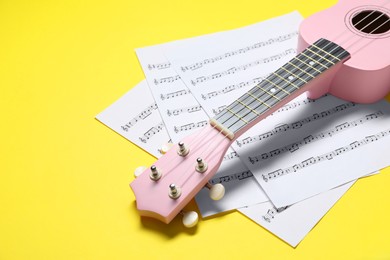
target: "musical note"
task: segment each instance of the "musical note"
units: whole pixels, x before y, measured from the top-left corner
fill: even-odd
[[[266,75],[262,77],[258,77],[249,81],[243,82],[236,84],[231,85],[219,90],[211,92],[205,94],[201,94],[202,98],[205,100],[210,99],[214,97],[218,96],[222,94],[225,94],[238,89],[260,83],[263,79],[267,77],[269,75]]]
[[[195,123],[191,123],[180,126],[176,126],[175,125],[174,130],[177,134],[179,132],[188,131],[197,128],[203,127],[207,125],[208,123],[208,121],[202,121]]]
[[[315,135],[310,135],[305,137],[301,140],[295,143],[287,145],[281,148],[276,149],[269,152],[263,153],[257,156],[252,156],[248,157],[249,161],[253,164],[259,163],[259,162],[270,159],[270,158],[278,156],[284,153],[288,152],[292,153],[304,146],[317,141],[332,137],[337,134],[349,128],[356,127],[365,123],[371,120],[378,118],[383,115],[383,112],[379,111],[371,115],[369,117],[365,116],[356,120],[350,122],[346,122],[342,124],[336,126],[330,130],[319,133]],[[339,151],[335,151],[341,154],[345,150],[341,150]],[[244,140],[239,144],[244,145]],[[355,149],[356,144],[352,145]],[[346,125],[350,127],[342,127]],[[248,142],[249,140],[245,141]]]
[[[277,126],[272,130],[268,132],[258,135],[244,138],[245,139],[236,140],[236,144],[240,147],[244,145],[262,140],[270,137],[278,133],[284,132],[295,129],[299,129],[304,125],[315,121],[335,114],[345,110],[349,108],[356,106],[356,104],[352,102],[348,102],[319,113],[315,113],[310,116],[289,124],[281,124]],[[372,114],[368,115],[368,120],[367,118],[359,119],[363,122],[373,119],[375,119],[375,116],[379,117],[381,113],[379,110],[378,114]],[[341,131],[346,129],[348,123],[345,123],[336,127],[336,132]],[[311,100],[304,100],[302,101],[296,102],[296,105],[291,107],[296,107],[303,104]],[[309,137],[307,137],[306,143],[310,142]],[[332,136],[333,132],[330,133]],[[353,122],[354,124],[357,122]]]
[[[386,130],[370,136],[368,136],[363,139],[353,142],[348,145],[338,148],[330,152],[320,155],[308,158],[299,163],[287,168],[262,174],[262,179],[266,182],[290,173],[295,173],[300,170],[304,168],[308,167],[312,165],[331,160],[346,153],[359,148],[363,146],[377,141],[390,135],[390,129]]]
[[[158,79],[154,79],[154,84],[157,85],[167,83],[171,83],[176,81],[182,78],[178,75],[174,76],[172,76],[160,78]]]
[[[226,183],[234,181],[240,181],[253,177],[253,175],[249,170],[237,173],[236,173],[229,175],[218,177],[211,179],[210,182],[212,184],[222,183]]]
[[[214,115],[216,115],[222,111],[228,106],[224,105],[222,106],[221,106],[217,108],[213,108],[212,111]]]
[[[184,107],[185,108],[174,109],[172,110],[168,109],[167,112],[168,116],[175,116],[179,115],[183,113],[192,113],[198,111],[199,111],[203,108],[201,106],[197,105],[196,106]]]
[[[164,124],[165,123],[161,122],[160,123],[153,127],[152,127],[143,134],[144,135],[138,138],[142,141],[142,142],[147,143],[149,139],[151,139],[154,135],[158,133],[164,129]]]
[[[230,153],[225,155],[223,159],[224,161],[229,160],[236,158],[238,158],[238,154],[234,151]]]
[[[186,95],[191,93],[190,90],[185,89],[183,90],[177,91],[165,94],[161,94],[160,96],[161,100],[166,100],[181,96]]]
[[[256,66],[278,60],[293,53],[297,53],[295,49],[290,48],[278,54],[274,55],[251,62],[237,67],[233,67],[229,69],[222,72],[211,74],[213,75],[197,77],[197,78],[191,80],[191,84],[194,86],[201,83],[212,80],[216,79],[229,75],[234,74],[240,71],[244,71],[255,66]]]
[[[147,66],[149,70],[158,69],[156,70],[161,70],[165,69],[170,68],[171,64],[170,62],[163,62],[165,63],[153,64],[148,64]]]
[[[268,209],[266,214],[261,217],[266,221],[270,223],[275,217],[278,214],[282,212],[291,206],[288,206],[277,208],[275,206],[272,208]]]
[[[217,62],[227,58],[229,58],[237,55],[246,53],[252,50],[255,50],[260,48],[266,46],[276,43],[285,41],[297,36],[299,32],[294,32],[272,38],[269,39],[261,42],[256,43],[252,45],[241,48],[227,52],[221,55],[216,56],[211,58],[204,59],[203,61],[196,62],[189,65],[187,65],[181,66],[181,71],[185,72],[189,70],[193,71],[203,67],[204,65]]]
[[[153,113],[153,111],[157,109],[157,104],[155,103],[153,103],[136,116],[129,121],[123,125],[121,125],[121,129],[126,132],[129,132],[127,131],[141,120],[143,120]]]

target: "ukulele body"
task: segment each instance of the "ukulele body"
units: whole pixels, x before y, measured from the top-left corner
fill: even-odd
[[[312,44],[321,37],[328,39],[346,49],[351,53],[351,58],[342,64],[333,77],[322,82],[317,82],[316,86],[311,88],[308,92],[308,98],[315,99],[327,93],[331,94],[342,99],[358,103],[372,103],[378,101],[386,96],[390,91],[390,30],[386,32],[378,34],[371,34],[362,32],[355,27],[352,18],[360,13],[365,16],[371,13],[366,10],[378,10],[390,17],[390,9],[384,5],[384,0],[342,0],[330,8],[315,14],[307,18],[301,23],[299,35],[298,48],[298,53],[307,47]],[[377,27],[381,24],[372,24],[365,27],[368,32],[373,31],[372,26]],[[364,21],[355,26],[363,26]]]

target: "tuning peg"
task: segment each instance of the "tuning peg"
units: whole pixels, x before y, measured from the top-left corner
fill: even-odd
[[[145,171],[146,167],[146,166],[140,166],[136,168],[134,172],[135,179],[136,178],[138,177]]]
[[[169,185],[169,193],[168,193],[170,198],[175,199],[179,198],[181,195],[181,188],[177,186],[173,183]]]
[[[207,170],[208,166],[206,162],[204,162],[202,158],[197,158],[196,170],[197,171],[201,173],[203,173]]]
[[[220,183],[213,185],[212,185],[209,183],[207,183],[206,186],[209,190],[209,195],[211,199],[216,201],[222,199],[224,197],[225,191],[225,187]]]
[[[182,210],[181,214],[183,215],[182,222],[185,227],[190,228],[195,226],[198,222],[199,217],[198,216],[197,212],[194,211],[184,212]]]
[[[160,152],[161,154],[165,154],[172,148],[173,144],[174,143],[172,143],[166,142],[168,143],[164,143],[161,147]]]
[[[183,142],[179,142],[178,145],[179,146],[177,152],[179,155],[185,157],[187,154],[188,156],[189,151],[189,147],[188,149],[185,144]]]
[[[155,165],[152,165],[150,169],[151,169],[150,175],[149,175],[151,180],[156,181],[157,181],[161,178],[162,174],[160,170],[158,169],[157,168]]]

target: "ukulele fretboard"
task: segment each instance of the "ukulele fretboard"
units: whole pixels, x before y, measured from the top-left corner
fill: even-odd
[[[226,130],[234,134],[241,129],[269,110],[276,106],[280,102],[301,88],[312,80],[338,63],[347,59],[350,55],[347,51],[338,45],[325,39],[320,39],[306,49],[270,75],[231,104],[224,109],[211,120],[211,124],[217,125]]]

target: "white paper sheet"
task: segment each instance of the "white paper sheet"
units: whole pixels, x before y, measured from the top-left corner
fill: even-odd
[[[267,202],[237,209],[242,213],[280,238],[295,248],[317,223],[344,194],[353,184],[356,181],[354,181],[328,191],[324,192],[306,200],[300,202],[288,207],[277,208],[269,202]]]
[[[157,106],[147,86],[146,81],[142,81],[105,110],[96,116],[98,120],[116,132],[151,154],[156,157],[160,157],[162,155],[160,151],[162,145],[170,140],[169,136],[157,109]]]
[[[298,12],[288,14],[259,23],[238,29],[204,36],[191,39],[164,44],[162,47],[168,59],[177,72],[210,117],[214,116],[224,108],[258,83],[265,77],[295,56],[297,43],[298,27],[302,19]]]
[[[330,190],[303,201],[287,207],[277,208],[268,202],[248,206],[238,209],[242,213],[280,238],[295,248],[323,217],[330,209],[346,192],[356,181],[352,181],[343,185]],[[377,171],[366,176],[370,176],[380,173]]]
[[[286,113],[278,113],[264,120],[247,132],[236,141],[233,146],[243,161],[251,171],[275,206],[279,208],[284,206],[290,205],[358,178],[366,174],[390,165],[390,158],[387,153],[390,145],[390,103],[383,101],[369,105],[359,105],[338,99],[332,96],[326,96],[313,102],[308,102]]]

